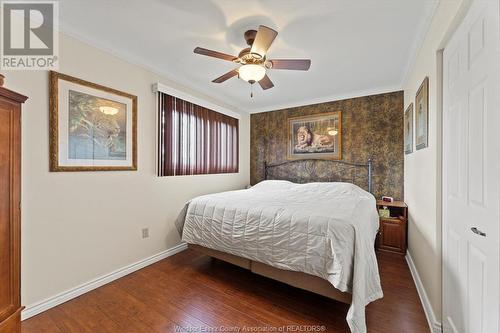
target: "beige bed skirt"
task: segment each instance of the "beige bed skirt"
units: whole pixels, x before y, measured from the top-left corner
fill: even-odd
[[[342,292],[337,289],[327,281],[319,277],[300,272],[279,269],[265,264],[230,254],[193,244],[188,244],[188,247],[197,251],[201,252],[210,256],[227,262],[249,270],[255,273],[284,283],[299,288],[345,303],[350,304],[352,299],[351,294]]]

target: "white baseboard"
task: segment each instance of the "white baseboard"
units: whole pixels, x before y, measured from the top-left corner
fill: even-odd
[[[424,287],[420,278],[418,272],[411,256],[409,252],[407,252],[406,257],[407,262],[418,292],[430,329],[432,333],[442,333],[442,326],[441,322],[437,320],[434,312],[431,305]]]
[[[21,320],[27,319],[49,309],[72,299],[122,277],[175,254],[176,254],[188,248],[186,243],[182,243],[178,245],[124,267],[99,277],[61,293],[29,306],[24,309],[21,314]]]

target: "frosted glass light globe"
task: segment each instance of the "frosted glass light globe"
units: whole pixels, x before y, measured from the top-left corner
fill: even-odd
[[[254,64],[247,64],[242,66],[238,69],[239,77],[244,80],[248,82],[252,81],[257,82],[259,81],[265,76],[266,72],[265,68],[262,66]]]

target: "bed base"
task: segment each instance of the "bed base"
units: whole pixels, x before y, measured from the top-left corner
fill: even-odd
[[[327,281],[319,277],[301,272],[291,271],[279,269],[262,263],[237,256],[208,248],[198,245],[192,244],[188,244],[189,248],[226,262],[239,266],[252,272],[284,283],[289,285],[321,295],[347,304],[351,304],[352,294],[342,292],[335,288]]]

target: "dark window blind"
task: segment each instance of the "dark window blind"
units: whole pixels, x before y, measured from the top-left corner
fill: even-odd
[[[239,162],[238,153],[238,119],[211,110],[164,93],[158,92],[159,127],[158,176],[165,176],[228,173],[238,172]]]

